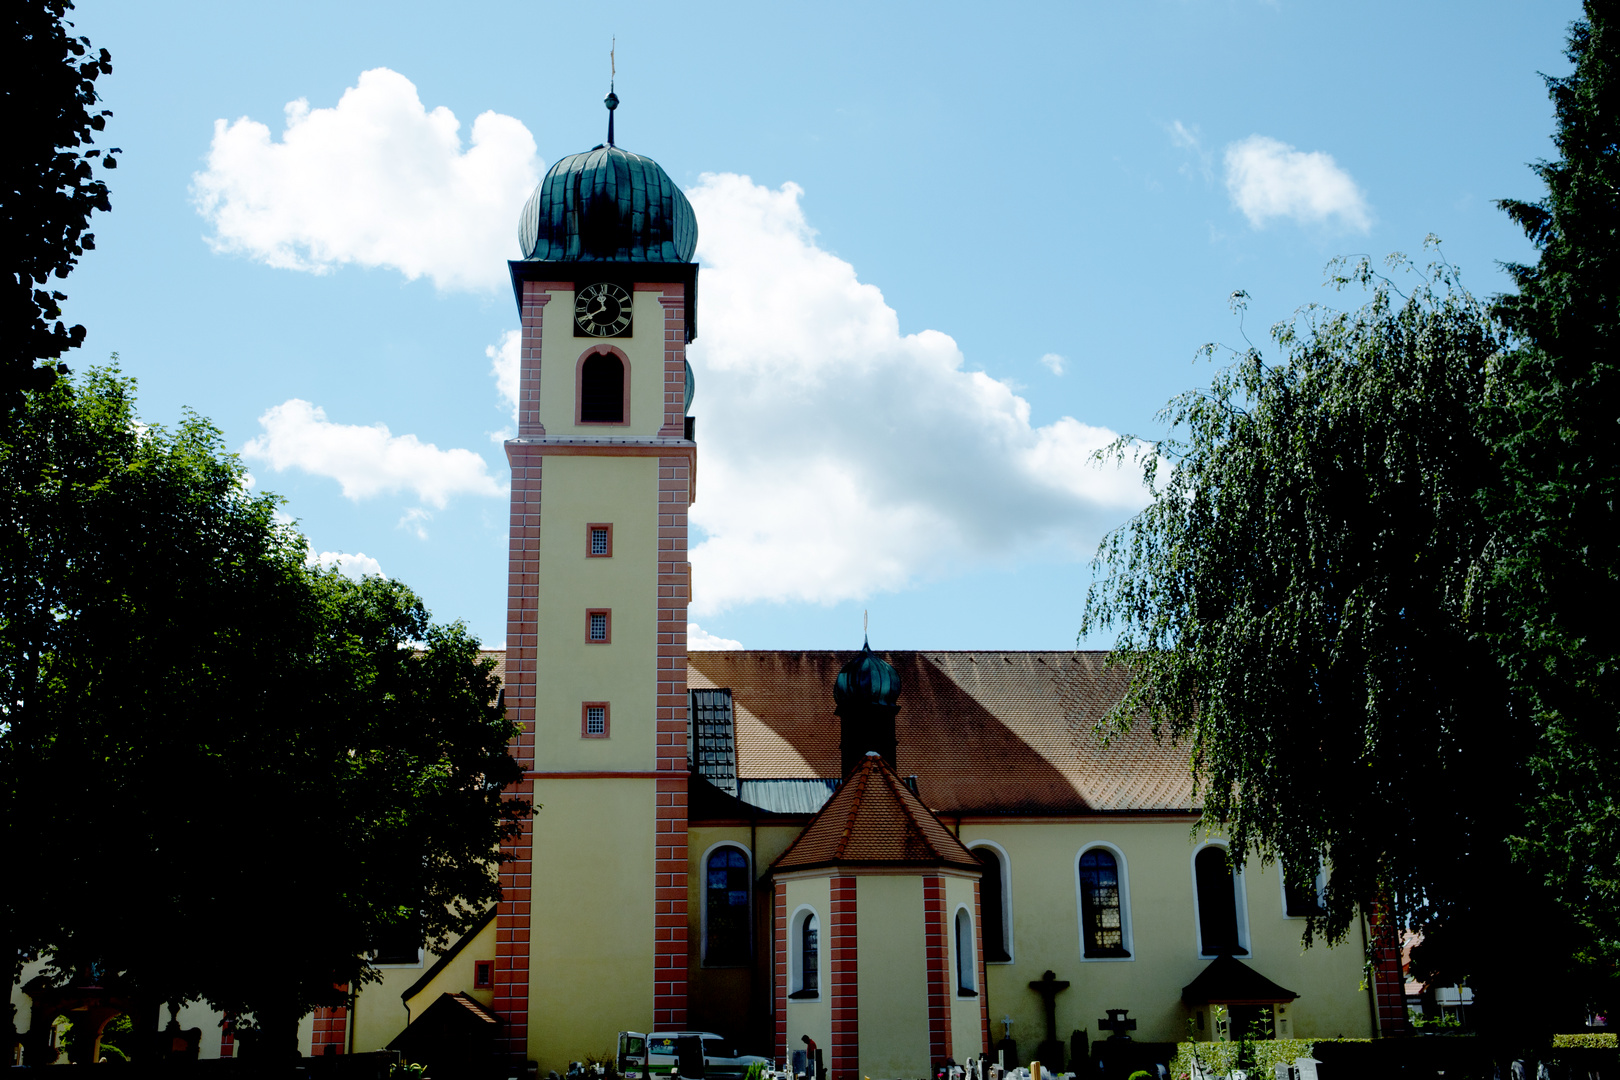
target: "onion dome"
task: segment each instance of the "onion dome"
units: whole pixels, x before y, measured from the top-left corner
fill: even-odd
[[[842,667],[837,676],[833,691],[835,702],[839,709],[867,705],[896,706],[901,690],[901,681],[897,671],[888,663],[872,652],[868,643],[863,643],[863,650]]]
[[[691,204],[663,169],[652,159],[620,149],[613,142],[612,113],[619,101],[611,91],[606,100],[610,113],[608,143],[556,161],[525,205],[518,224],[522,259],[542,261],[691,262],[697,239],[697,221]]]

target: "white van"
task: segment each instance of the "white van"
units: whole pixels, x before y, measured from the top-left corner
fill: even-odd
[[[618,1040],[618,1073],[626,1080],[653,1080],[660,1077],[683,1077],[687,1080],[742,1080],[750,1065],[758,1063],[770,1068],[772,1063],[770,1058],[740,1054],[734,1044],[711,1032],[656,1032],[650,1033],[620,1032]]]

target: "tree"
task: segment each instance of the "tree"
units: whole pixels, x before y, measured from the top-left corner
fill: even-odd
[[[367,955],[404,931],[440,945],[497,899],[497,850],[527,808],[501,794],[518,775],[491,665],[461,625],[435,625],[407,586],[375,577],[358,582],[306,567],[307,543],[276,519],[276,498],[248,493],[244,471],[211,425],[189,413],[173,433],[137,423],[131,382],[108,370],[29,393],[11,435],[0,440],[0,683],[0,817],[7,866],[32,868],[0,884],[0,944],[47,951],[63,976],[93,964],[124,993],[144,1002],[141,1024],[152,1025],[159,1002],[203,999],[242,1018],[267,1054],[295,1052],[296,1020],[315,1004],[342,1002],[341,989],[373,978]]]
[[[1493,614],[1482,587],[1491,535],[1480,494],[1496,485],[1493,457],[1478,417],[1491,364],[1502,348],[1501,332],[1443,261],[1421,273],[1396,258],[1416,284],[1408,296],[1364,261],[1336,274],[1337,284],[1371,290],[1364,307],[1345,313],[1310,307],[1272,331],[1284,358],[1273,366],[1251,345],[1206,390],[1177,397],[1162,415],[1176,435],[1142,452],[1152,504],[1104,541],[1083,621],[1085,631],[1118,627],[1115,655],[1133,675],[1115,722],[1147,722],[1163,734],[1187,740],[1208,826],[1228,830],[1235,860],[1252,851],[1279,860],[1292,885],[1307,887],[1324,861],[1331,869],[1323,910],[1307,933],[1341,941],[1364,911],[1391,904],[1398,921],[1424,931],[1431,956],[1449,978],[1471,977],[1482,1009],[1500,1009],[1521,1030],[1521,990],[1544,994],[1547,979],[1530,977],[1556,958],[1559,927],[1511,864],[1506,839],[1529,787],[1530,730],[1516,711],[1489,635]],[[1538,939],[1534,950],[1500,949],[1503,919]],[[1123,457],[1138,445],[1125,438],[1113,450]]]
[[[1503,361],[1487,418],[1506,482],[1490,510],[1502,542],[1493,584],[1506,619],[1497,645],[1516,691],[1526,702],[1539,734],[1531,759],[1538,786],[1514,839],[1524,862],[1542,876],[1585,930],[1581,954],[1599,995],[1620,1004],[1620,628],[1613,613],[1620,604],[1620,269],[1620,4],[1590,1],[1568,37],[1572,74],[1546,80],[1555,107],[1557,160],[1534,166],[1548,193],[1540,202],[1505,201],[1501,204],[1541,251],[1536,265],[1509,265],[1518,292],[1499,298],[1495,309],[1513,334],[1514,346]]]
[[[0,214],[4,221],[0,291],[0,411],[17,409],[23,389],[46,387],[63,368],[57,358],[84,342],[84,326],[64,326],[60,304],[66,295],[48,287],[52,278],[65,279],[85,251],[94,248],[94,235],[87,231],[92,210],[110,210],[106,183],[94,176],[95,158],[108,170],[117,166],[116,147],[105,154],[90,147],[112,113],[94,108],[99,100],[95,80],[112,71],[108,50],[94,50],[86,37],[72,37],[66,15],[73,7],[71,0],[19,0],[9,6],[10,32],[0,70],[0,87],[9,124],[7,153],[0,160]]]

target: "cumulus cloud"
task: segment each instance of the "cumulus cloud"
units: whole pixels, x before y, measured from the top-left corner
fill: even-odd
[[[519,120],[487,110],[473,121],[470,146],[463,147],[458,119],[445,107],[426,110],[410,80],[384,67],[365,71],[332,108],[312,108],[305,98],[287,104],[282,138],[277,142],[267,124],[247,118],[216,121],[206,168],[192,177],[195,206],[215,229],[209,240],[216,250],[244,254],[276,267],[322,273],[346,263],[395,269],[410,279],[428,275],[440,289],[497,289],[508,282],[503,258],[516,256],[515,213],[538,182],[540,165],[533,136]]]
[[[296,397],[268,410],[258,418],[264,432],[244,445],[243,454],[279,472],[292,468],[336,480],[347,497],[358,500],[388,493],[410,492],[429,507],[442,508],[457,495],[498,496],[506,493],[489,472],[483,457],[467,449],[442,450],[433,444],[420,441],[414,434],[394,436],[385,424],[361,425],[333,423],[322,408]]]
[[[518,404],[521,351],[521,333],[517,330],[511,330],[504,333],[496,344],[486,347],[485,354],[491,361],[490,375],[494,378],[499,396],[510,411],[512,424],[516,425],[518,418]],[[502,439],[506,433],[497,433]]]
[[[859,282],[853,266],[820,248],[800,206],[801,188],[790,183],[774,190],[731,174],[707,176],[689,193],[702,223],[704,334],[690,351],[699,386],[700,484],[691,519],[703,536],[691,552],[698,588],[693,609],[699,615],[757,600],[839,602],[1059,544],[1065,556],[1089,553],[1099,534],[1145,501],[1137,476],[1089,460],[1115,433],[1068,417],[1035,427],[1028,403],[1006,383],[968,369],[955,341],[937,330],[901,335],[897,316],[874,285]]]
[[[687,646],[689,650],[704,651],[739,650],[745,648],[740,641],[717,636],[704,631],[699,624],[688,622],[687,627]]]
[[[1047,353],[1040,357],[1040,362],[1054,374],[1060,376],[1064,373],[1066,362],[1064,357],[1055,353]]]
[[[336,567],[343,575],[357,581],[369,576],[386,577],[378,560],[366,555],[362,552],[350,553],[328,551],[316,553],[311,546],[306,562],[326,570]]]
[[[1226,184],[1233,203],[1257,229],[1275,218],[1286,218],[1305,224],[1337,223],[1364,232],[1371,224],[1370,212],[1361,189],[1330,155],[1319,151],[1306,153],[1278,140],[1256,134],[1227,146],[1225,153]]]

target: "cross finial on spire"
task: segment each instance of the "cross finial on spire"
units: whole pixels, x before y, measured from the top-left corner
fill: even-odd
[[[615,145],[614,125],[614,114],[619,102],[613,87],[616,81],[616,35],[610,47],[610,91],[603,101],[609,111],[609,119],[607,145],[611,147]]]
[[[863,645],[869,648],[869,612],[863,608]]]

